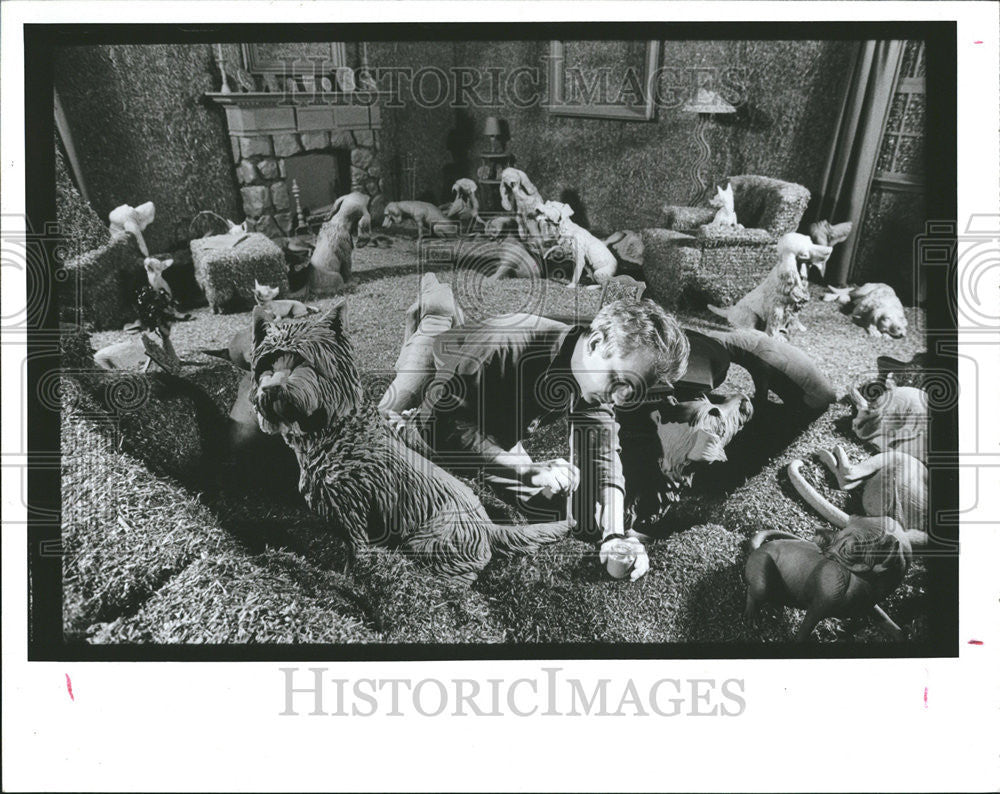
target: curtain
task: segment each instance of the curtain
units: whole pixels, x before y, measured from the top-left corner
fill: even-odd
[[[827,264],[826,279],[830,285],[844,285],[861,236],[864,207],[874,173],[885,120],[891,103],[896,74],[902,57],[904,41],[866,41],[858,43],[852,71],[847,84],[830,151],[820,185],[819,200],[813,203],[814,211],[810,213],[810,221],[826,219],[835,224],[848,220],[854,221],[853,233],[843,244],[836,246]]]

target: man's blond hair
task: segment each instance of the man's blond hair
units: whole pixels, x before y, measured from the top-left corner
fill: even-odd
[[[658,380],[671,385],[686,371],[690,347],[687,337],[675,318],[652,300],[645,299],[638,301],[617,300],[602,307],[591,323],[591,330],[600,333],[602,353],[609,354],[628,355],[638,349],[651,350],[654,354],[654,370]]]

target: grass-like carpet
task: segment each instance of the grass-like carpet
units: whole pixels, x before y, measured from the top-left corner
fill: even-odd
[[[809,538],[823,521],[804,505],[789,485],[784,467],[796,457],[806,459],[805,475],[833,502],[849,507],[847,495],[831,489],[832,477],[814,460],[813,450],[842,443],[855,460],[872,453],[849,437],[849,408],[838,404],[803,429],[790,428],[778,402],[758,417],[754,441],[764,452],[762,464],[749,472],[718,463],[698,474],[691,494],[667,516],[660,538],[648,545],[651,569],[638,583],[612,581],[598,565],[594,546],[571,538],[530,557],[492,563],[472,588],[454,587],[392,551],[371,548],[348,567],[344,544],[301,504],[273,501],[262,488],[247,496],[206,495],[159,474],[119,448],[114,431],[102,426],[83,401],[63,411],[64,632],[67,639],[102,643],[385,642],[762,642],[790,640],[802,614],[794,609],[766,610],[756,627],[744,626],[742,570],[748,537],[762,528],[783,529]],[[399,239],[391,249],[359,249],[355,255],[356,288],[348,297],[347,324],[361,370],[369,374],[374,392],[389,379],[403,335],[404,312],[416,297],[420,270],[413,241]],[[877,356],[885,354],[906,360],[924,348],[920,310],[907,309],[910,332],[904,340],[871,339],[816,291],[801,317],[808,330],[794,338],[841,391],[875,374]],[[598,297],[596,291],[570,290],[555,282],[508,281],[487,289],[467,274],[431,264],[442,280],[451,282],[469,318],[519,310],[551,314],[593,313]],[[233,333],[249,324],[249,314],[215,316],[207,308],[195,310],[195,320],[177,325],[173,337],[178,353],[224,347]],[[925,634],[924,567],[918,562],[884,608],[917,639]],[[817,630],[821,641],[882,641],[882,636],[866,621],[851,630],[841,621],[827,620]],[[533,438],[528,448],[546,457],[564,447],[565,425],[557,425]],[[734,365],[725,388],[753,392],[749,376]],[[694,328],[719,327],[708,314],[682,314],[682,322]],[[95,349],[123,337],[120,331],[93,335]]]

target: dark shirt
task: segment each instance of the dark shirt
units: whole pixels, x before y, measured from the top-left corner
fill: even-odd
[[[455,327],[437,336],[434,343],[435,379],[417,412],[429,445],[443,456],[441,462],[482,464],[509,450],[544,425],[567,415],[573,426],[580,460],[592,464],[597,488],[616,487],[624,491],[619,452],[618,425],[611,405],[584,402],[571,369],[571,358],[580,335],[590,332],[586,326],[572,326],[533,315],[513,315],[481,325]]]

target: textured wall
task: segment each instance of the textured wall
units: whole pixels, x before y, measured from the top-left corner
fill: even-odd
[[[151,198],[157,204],[157,219],[146,236],[153,249],[164,249],[184,238],[185,223],[197,210],[210,209],[237,220],[242,218],[222,112],[201,96],[219,84],[209,45],[113,46],[63,49],[56,61],[56,85],[66,110],[95,208],[101,217],[120,203],[136,204]],[[485,143],[477,134],[486,115],[498,115],[511,125],[510,148],[546,198],[558,198],[566,191],[576,191],[592,226],[600,230],[657,225],[662,203],[685,203],[693,191],[690,168],[697,155],[694,115],[662,107],[652,123],[555,117],[539,104],[521,109],[503,101],[492,107],[421,107],[409,100],[408,84],[403,84],[406,107],[395,108],[383,103],[382,166],[389,198],[411,198],[401,176],[408,155],[416,165],[416,197],[443,202],[455,177],[475,174],[475,150]],[[852,46],[846,42],[723,42],[667,41],[662,44],[661,65],[677,67],[685,80],[693,67],[744,68],[746,101],[734,118],[712,123],[707,133],[712,149],[709,179],[737,173],[759,173],[798,182],[814,190],[826,155],[835,108]],[[441,43],[443,42],[372,42],[368,48],[370,64],[385,67],[466,66],[481,69],[538,66],[543,76],[548,43],[539,41]],[[231,44],[226,56],[235,62],[237,51]]]
[[[698,152],[694,137],[696,117],[677,108],[660,108],[653,122],[644,122],[558,117],[539,105],[527,108],[472,109],[479,130],[483,119],[495,111],[510,123],[512,137],[510,147],[545,198],[557,198],[565,191],[577,191],[593,226],[602,230],[651,225],[662,220],[659,208],[663,203],[686,203],[694,187],[689,171]],[[667,41],[662,44],[661,65],[680,68],[682,79],[693,80],[692,67],[745,68],[745,101],[734,118],[711,123],[707,133],[713,155],[707,167],[709,179],[740,173],[757,173],[801,183],[814,191],[822,171],[843,77],[851,56],[850,42],[717,42]],[[460,45],[458,62],[483,68],[538,64],[544,77],[544,57],[548,52],[547,42],[477,42]]]
[[[227,217],[242,219],[222,110],[204,99],[204,92],[218,89],[217,72],[209,45],[112,45],[65,48],[58,52],[54,64],[55,86],[60,95],[81,163],[81,169],[94,209],[105,222],[110,209],[124,203],[136,205],[151,199],[156,205],[156,220],[143,234],[152,252],[168,250],[186,238],[188,221],[200,210],[209,209]]]

